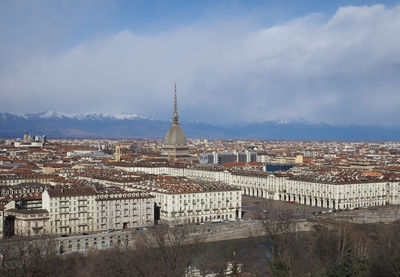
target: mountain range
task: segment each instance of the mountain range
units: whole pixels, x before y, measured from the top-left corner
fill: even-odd
[[[157,138],[164,137],[170,126],[171,122],[167,120],[150,119],[136,114],[100,114],[96,113],[80,114],[70,114],[59,112],[48,111],[40,113],[26,114],[0,113],[0,137],[22,137],[25,132],[34,135],[45,135],[50,138],[117,138],[138,137]],[[192,138],[239,138],[301,140],[340,140],[359,141],[363,140],[370,141],[393,141],[400,140],[400,124],[367,126],[354,124],[343,126],[337,126],[324,123],[313,123],[297,120],[279,120],[253,123],[243,123],[224,125],[214,125],[193,121],[182,121],[181,125],[187,137]]]

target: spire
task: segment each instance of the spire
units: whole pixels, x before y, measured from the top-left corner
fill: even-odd
[[[177,97],[176,82],[175,82],[174,99],[174,106],[173,119],[172,117],[173,124],[178,125],[179,123],[179,118],[177,108]]]

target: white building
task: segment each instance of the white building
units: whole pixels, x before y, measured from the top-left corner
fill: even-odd
[[[207,190],[195,192],[185,191],[179,192],[155,191],[154,194],[156,197],[156,203],[160,208],[160,219],[169,222],[190,223],[205,222],[218,219],[225,220],[235,220],[241,218],[241,191],[233,188],[229,188],[225,189],[219,189],[212,191]]]
[[[116,188],[104,190],[96,195],[96,230],[119,229],[125,229],[139,227],[150,226],[154,224],[154,197],[147,193],[139,191],[131,192]]]
[[[384,179],[366,180],[354,178],[349,180],[340,180],[333,178],[330,180],[322,180],[321,176],[312,180],[302,180],[301,177],[291,178],[286,174],[249,171],[232,172],[213,168],[208,169],[164,167],[151,167],[141,166],[124,169],[130,171],[141,171],[152,174],[176,176],[181,176],[197,180],[214,181],[219,181],[242,189],[243,194],[258,197],[270,199],[294,202],[307,205],[336,209],[376,206],[391,204],[400,204],[400,183],[398,180]]]
[[[125,169],[132,171],[142,171],[150,174],[175,176],[184,177],[191,179],[215,182],[222,182],[240,188],[245,195],[253,196],[277,200],[283,199],[286,189],[286,180],[289,176],[283,174],[252,171],[243,171],[233,172],[225,170],[210,170],[211,168],[206,169],[163,167],[134,167]]]
[[[6,216],[14,216],[14,234],[20,236],[37,236],[46,235],[50,232],[48,231],[49,219],[49,214],[47,210],[41,209],[36,210],[16,209],[5,210]]]
[[[131,189],[135,190],[139,189],[148,191],[155,196],[155,202],[159,211],[160,220],[175,223],[193,223],[210,221],[218,219],[223,220],[235,220],[241,217],[241,189],[218,182],[200,182],[180,177],[176,177],[149,175],[144,175],[142,181],[135,184]]]
[[[95,200],[96,196],[96,190],[90,187],[76,186],[60,186],[62,187],[57,187],[46,190],[42,195],[42,208],[49,211],[49,234],[73,234],[77,233],[90,232],[95,230],[95,218],[96,204]]]
[[[390,186],[388,182],[354,182],[350,183],[332,182],[326,182],[306,181],[294,179],[288,179],[286,186],[286,194],[283,200],[292,201],[302,204],[335,209],[341,209],[362,207],[379,206],[389,204],[389,199],[387,194]]]

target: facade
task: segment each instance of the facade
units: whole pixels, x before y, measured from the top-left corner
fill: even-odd
[[[212,153],[199,153],[199,163],[202,164],[214,164],[214,154]]]
[[[241,191],[237,189],[232,188],[224,190],[207,191],[192,193],[177,193],[155,192],[157,206],[160,206],[160,220],[173,223],[193,223],[206,222],[214,220],[235,220],[241,218]]]
[[[221,169],[218,169],[211,167],[199,169],[193,168],[156,167],[134,167],[126,170],[128,170],[145,172],[150,174],[165,175],[185,177],[191,179],[215,182],[220,182],[239,188],[246,195],[260,197],[269,199],[280,200],[286,192],[286,180],[289,175],[274,173],[270,173],[255,171],[229,171]]]
[[[33,174],[5,174],[0,176],[0,185],[15,185],[23,183],[35,183],[48,184],[52,181],[55,176],[56,175],[48,175],[32,173]]]
[[[49,218],[49,214],[47,210],[39,209],[41,210],[22,210],[12,209],[6,211],[6,215],[14,217],[14,234],[20,236],[35,236],[44,235],[48,234]]]
[[[235,152],[235,153],[237,157],[237,162],[247,162],[245,163],[256,162],[257,160],[257,154],[258,153],[246,150],[242,152]]]
[[[177,176],[173,177],[169,176],[157,175],[143,175],[142,180],[131,186],[130,190],[140,190],[147,191],[155,197],[156,210],[155,215],[156,219],[174,224],[175,223],[190,223],[205,222],[219,219],[222,220],[235,220],[241,218],[242,206],[242,190],[236,187],[227,185],[221,182],[209,181],[197,181],[190,179]]]
[[[294,202],[307,205],[335,209],[342,209],[385,205],[390,204],[400,204],[400,185],[398,181],[383,180],[381,181],[363,181],[359,180],[345,181],[339,181],[303,180],[300,178],[291,178],[289,174],[248,171],[250,172],[241,171],[239,172],[205,169],[163,167],[134,167],[129,170],[142,171],[152,174],[179,176],[200,180],[211,181],[220,181],[233,186],[240,188],[245,195],[277,200]]]
[[[390,199],[388,195],[391,185],[387,182],[368,182],[342,183],[306,181],[293,179],[288,179],[286,186],[286,193],[283,200],[292,201],[302,204],[327,208],[336,209],[357,208],[361,207],[380,206],[388,204]]]
[[[15,200],[15,205],[17,209],[32,210],[37,210],[42,208],[42,196],[39,194],[32,194],[28,195],[25,195],[20,198],[21,199]]]
[[[114,160],[118,162],[121,160],[121,150],[120,145],[116,145],[114,156]]]
[[[32,194],[40,194],[46,189],[50,187],[50,185],[48,185],[40,183],[32,182],[34,183],[20,183],[15,185],[1,186],[0,189],[0,194],[3,196],[20,196]]]
[[[240,152],[236,151],[231,153],[219,152],[213,151],[215,152],[209,153],[200,153],[199,156],[199,163],[202,164],[217,164],[222,165],[225,163],[236,163],[234,162],[240,163],[244,162],[245,163],[256,162],[257,160],[257,153],[255,152],[250,151],[246,150],[247,151]]]
[[[130,192],[115,188],[111,191],[106,189],[103,193],[99,193],[96,197],[96,230],[121,229],[125,229],[139,227],[150,226],[154,224],[154,197],[147,193],[138,191],[134,192]]]
[[[14,143],[14,147],[19,148],[42,148],[44,144],[43,142],[38,142],[34,141],[27,143],[25,143],[17,141],[15,142]]]
[[[162,150],[161,156],[166,157],[170,160],[176,160],[176,159],[189,157],[189,151],[185,135],[181,127],[180,126],[178,113],[177,108],[177,102],[176,85],[175,83],[174,104],[174,110],[172,118],[172,124],[170,128],[165,137]]]
[[[98,233],[86,235],[81,235],[66,237],[60,237],[56,238],[57,247],[59,250],[58,254],[70,254],[74,252],[84,252],[90,249],[102,249],[113,248],[118,247],[126,249],[126,247],[133,245],[135,237],[133,232],[127,231],[125,232],[120,232]]]
[[[73,187],[62,186],[60,187],[56,187],[45,191],[42,196],[42,208],[49,211],[50,219],[49,234],[72,234],[86,232],[90,232],[95,230],[95,219],[96,205],[95,201],[96,195],[96,190],[90,187],[77,186]]]

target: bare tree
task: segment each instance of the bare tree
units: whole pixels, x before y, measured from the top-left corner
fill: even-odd
[[[268,265],[267,270],[272,276],[295,276],[295,270],[294,266],[295,260],[295,254],[294,250],[296,235],[292,232],[295,231],[295,226],[293,222],[293,216],[290,212],[284,211],[286,212],[279,212],[270,214],[264,218],[263,223],[267,238],[266,244],[267,250],[265,257],[265,259]]]
[[[195,251],[194,250],[195,246],[198,241],[196,236],[191,236],[191,226],[187,225],[171,227],[168,225],[164,225],[160,224],[150,228],[148,232],[143,232],[137,243],[136,248],[139,251],[146,257],[148,261],[153,261],[152,266],[149,270],[157,272],[158,276],[172,277],[183,276],[192,263]]]
[[[2,266],[1,270],[2,276],[44,276],[51,275],[54,269],[51,265],[57,257],[56,252],[55,241],[51,237],[27,238],[19,238],[15,237],[15,238],[3,240],[0,244],[0,248],[2,253]]]
[[[374,274],[382,276],[400,276],[400,239],[399,235],[400,231],[400,225],[395,224],[391,225],[385,226],[380,226],[377,231],[378,235],[376,239],[376,244],[374,250],[375,253]]]
[[[339,276],[343,275],[348,276],[364,276],[368,274],[369,270],[369,262],[371,243],[365,234],[365,230],[361,231],[355,225],[347,223],[329,222],[322,222],[322,224],[316,226],[312,237],[310,249],[313,255],[314,262],[319,264],[322,272],[324,272],[329,275]]]

